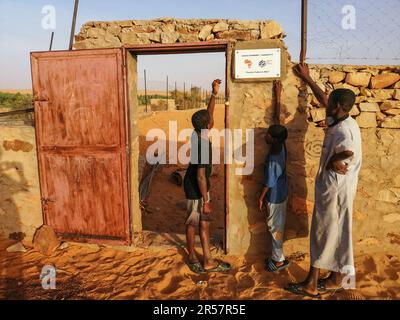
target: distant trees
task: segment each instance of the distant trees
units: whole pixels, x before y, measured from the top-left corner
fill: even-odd
[[[15,110],[32,108],[32,96],[31,94],[11,93],[1,93],[0,91],[0,108],[1,108],[3,112]],[[5,110],[5,109],[9,109],[10,110]]]

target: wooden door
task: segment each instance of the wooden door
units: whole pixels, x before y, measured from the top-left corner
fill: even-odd
[[[83,242],[129,244],[131,240],[129,206],[128,201],[127,142],[124,56],[122,49],[103,49],[99,50],[86,50],[32,53],[31,58],[37,147],[44,222],[52,227],[61,238]]]

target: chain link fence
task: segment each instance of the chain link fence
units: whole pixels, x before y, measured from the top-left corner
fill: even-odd
[[[308,0],[308,40],[307,61],[311,63],[353,64],[360,65],[400,65],[400,0]]]

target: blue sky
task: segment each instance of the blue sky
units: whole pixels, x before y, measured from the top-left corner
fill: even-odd
[[[335,1],[323,0],[310,0],[309,21],[309,57],[313,58],[309,62],[336,62],[384,64],[398,62],[400,47],[398,39],[400,29],[398,16],[400,12],[400,0],[339,0]],[[270,19],[274,19],[281,24],[287,35],[285,41],[294,60],[298,59],[300,42],[300,0],[248,0],[244,1],[212,0],[129,0],[80,0],[77,27],[77,33],[82,23],[92,20],[150,19],[159,17],[194,18]],[[50,38],[51,30],[45,30],[41,27],[42,9],[44,5],[53,5],[56,10],[56,25],[53,49],[58,50],[67,49],[74,0],[0,0],[0,88],[30,88],[30,75],[29,52],[47,50]],[[195,83],[201,73],[200,86],[207,80],[204,65],[197,61],[189,65],[188,73],[170,77],[172,81]],[[357,30],[344,30],[339,26],[343,15],[340,10],[347,4],[352,4],[357,10]],[[165,61],[153,59],[147,62],[143,58],[142,63],[146,68],[157,70],[165,69],[158,75],[151,70],[147,71],[163,80],[166,72],[172,74],[177,65],[169,62],[170,70],[165,68]],[[203,57],[206,64],[210,62],[210,68],[219,63],[220,55]],[[156,81],[160,79],[149,79]]]

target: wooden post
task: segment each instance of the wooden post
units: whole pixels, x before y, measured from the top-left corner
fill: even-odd
[[[79,0],[75,0],[74,9],[73,17],[72,21],[71,32],[70,37],[69,50],[72,50],[73,46],[76,23],[77,13],[78,12]]]
[[[300,63],[304,63],[306,59],[307,49],[307,11],[308,1],[306,0],[302,0],[302,8],[301,27],[301,44],[300,59]]]

